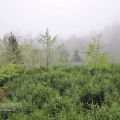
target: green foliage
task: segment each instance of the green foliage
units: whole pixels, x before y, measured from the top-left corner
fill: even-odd
[[[19,69],[17,69],[17,66],[13,64],[10,64],[6,65],[0,64],[0,86],[2,86],[9,80],[16,76],[18,76]]]
[[[15,110],[10,112],[4,113],[8,120],[13,120],[11,119],[19,120],[23,119],[24,120],[29,120],[27,119],[34,120],[108,120],[116,120],[120,119],[120,90],[119,86],[120,72],[120,64],[108,64],[107,67],[103,65],[101,70],[95,67],[91,67],[91,69],[87,66],[82,65],[80,66],[55,66],[50,68],[48,73],[47,68],[41,67],[33,70],[21,71],[21,75],[17,77],[11,81],[7,81],[3,86],[5,90],[6,99],[0,103],[1,108]],[[3,115],[1,113],[0,117],[3,119]]]
[[[40,34],[39,42],[40,42],[45,49],[46,53],[46,61],[45,59],[46,63],[47,68],[48,68],[51,62],[51,50],[56,41],[56,37],[52,37],[49,33],[49,32],[48,28],[45,33],[45,35]]]
[[[39,41],[44,48],[42,49],[34,48],[31,43],[19,46],[16,37],[12,33],[5,36],[3,40],[0,40],[1,45],[0,46],[0,58],[1,56],[0,63],[8,63],[6,64],[0,64],[0,119],[13,120],[119,120],[120,118],[120,64],[109,64],[109,56],[105,53],[101,43],[98,41],[90,42],[86,51],[87,59],[84,64],[82,64],[79,66],[65,66],[66,63],[68,63],[68,53],[64,45],[60,45],[55,48],[56,38],[50,35],[48,30],[46,30],[45,34],[40,36]],[[74,53],[73,61],[76,62],[80,61],[80,57],[77,50]],[[52,66],[52,62],[57,64],[57,66]],[[24,67],[20,63],[24,62]],[[44,65],[44,61],[47,67],[43,67]],[[43,58],[44,54],[46,55],[44,60]],[[13,64],[7,64],[12,62]],[[39,69],[39,67],[42,63],[42,65]],[[39,53],[40,59],[38,56]],[[52,56],[52,52],[54,53]]]
[[[1,103],[2,108],[7,109],[11,108],[11,110],[15,110],[15,112],[10,112],[6,113],[6,117],[11,120],[14,119],[18,120],[22,118],[23,119],[28,119],[32,120],[36,119],[49,120],[94,120],[92,119],[101,120],[107,120],[105,119],[115,120],[119,119],[120,115],[119,105],[120,101],[119,82],[120,76],[119,74],[120,66],[118,63],[117,65],[113,64],[107,66],[109,67],[103,67],[99,72],[98,68],[94,68],[95,74],[90,70],[88,66],[61,66],[55,66],[49,69],[48,73],[46,68],[42,67],[38,69],[30,70],[25,72],[23,71],[21,72],[21,76],[18,76],[11,81],[7,81],[3,86],[5,90],[6,94],[6,100]],[[15,73],[14,74],[10,73],[13,76]],[[1,115],[2,119],[4,117]],[[12,69],[13,67],[9,67]]]
[[[62,99],[62,97],[59,97],[59,96],[55,98],[50,100],[48,104],[45,105],[45,108],[44,108],[47,113],[50,114],[51,117],[56,117],[60,112],[64,110],[65,111],[69,111],[72,106],[71,105],[69,100]]]
[[[101,43],[99,42],[101,41],[92,41],[94,42],[90,42],[88,46],[87,50],[85,54],[86,54],[88,59],[86,61],[87,64],[97,67],[102,67],[103,65],[103,67],[107,64],[109,63],[109,56],[103,51],[103,47]]]
[[[3,40],[5,48],[5,53],[3,54],[6,54],[6,58],[8,63],[19,64],[17,63],[22,63],[22,56],[21,51],[20,51],[18,42],[16,36],[12,33],[8,34],[5,35]]]
[[[47,70],[49,66],[52,66],[56,64],[63,65],[67,63],[68,63],[68,56],[69,56],[68,52],[66,48],[63,44],[60,43],[56,44],[57,42],[57,38],[50,35],[48,29],[47,29],[45,33],[40,35],[37,42],[33,42],[32,40],[20,39],[18,42],[18,38],[12,33],[8,33],[4,35],[2,39],[0,39],[0,63],[5,64],[15,64],[24,66],[30,68],[38,68],[41,66],[47,66]],[[38,41],[39,43],[41,44],[37,45]]]

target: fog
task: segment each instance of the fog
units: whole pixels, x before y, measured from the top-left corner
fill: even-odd
[[[7,32],[11,31],[23,34],[28,34],[28,33],[34,36],[41,32],[43,32],[47,27],[52,32],[50,33],[66,38],[70,38],[68,37],[74,34],[77,36],[88,34],[92,32],[97,32],[103,30],[105,27],[110,25],[116,22],[119,22],[120,18],[120,9],[119,4],[120,6],[120,1],[118,0],[0,0],[0,35],[2,35]]]
[[[108,53],[109,53],[115,57],[119,56],[120,47],[119,49],[120,43],[120,9],[119,4],[120,6],[120,1],[118,0],[0,0],[0,36],[2,36],[6,33],[9,32],[13,32],[19,36],[26,39],[31,39],[35,40],[35,38],[40,34],[38,33],[43,33],[46,29],[47,28],[49,29],[51,34],[53,35],[57,35],[59,39],[59,40],[63,41],[70,53],[77,49],[81,52],[85,50],[87,48],[88,42],[88,41],[92,40],[92,37],[96,34],[102,34],[101,40],[103,43]]]

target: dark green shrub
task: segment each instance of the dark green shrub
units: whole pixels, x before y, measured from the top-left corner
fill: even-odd
[[[64,93],[66,89],[71,89],[69,88],[73,85],[71,85],[71,81],[63,81],[61,86],[60,87],[60,91],[59,89],[60,93],[61,96],[65,94]]]
[[[100,92],[92,94],[93,93],[87,93],[81,97],[81,101],[83,102],[85,108],[89,108],[89,105],[92,104],[101,106],[104,101],[105,97],[104,98],[104,93],[105,92],[101,91]]]

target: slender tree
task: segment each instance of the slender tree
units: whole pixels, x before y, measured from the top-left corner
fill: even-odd
[[[57,52],[56,50],[57,54],[56,52],[57,56],[57,63],[61,64],[65,64],[68,63],[68,58],[69,54],[67,50],[64,45],[65,44],[62,44],[57,47]]]
[[[81,62],[82,60],[79,54],[79,51],[77,50],[75,50],[73,54],[73,60],[71,61],[76,62]]]
[[[53,37],[49,34],[49,31],[48,28],[44,34],[40,34],[40,36],[39,40],[38,40],[45,49],[46,51],[46,64],[48,70],[50,64],[51,58],[51,50],[56,41],[56,37],[57,36]]]

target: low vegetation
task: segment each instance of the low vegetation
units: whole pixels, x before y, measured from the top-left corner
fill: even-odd
[[[42,67],[38,69],[30,70],[25,70],[19,75],[16,73],[11,73],[12,77],[10,76],[11,80],[8,81],[5,76],[2,80],[7,81],[3,83],[2,89],[4,88],[5,92],[0,104],[1,112],[1,119],[16,120],[46,120],[116,120],[120,119],[120,89],[119,87],[120,83],[119,78],[120,80],[120,65],[111,64],[106,67],[100,68],[102,69],[97,69],[91,66],[91,70],[86,66],[72,66],[74,67],[68,66],[55,66],[49,69],[49,73],[46,68]],[[2,93],[2,90],[0,90],[0,93]]]
[[[86,56],[84,61],[76,50],[72,61],[78,64],[69,64],[69,55],[64,45],[58,45],[56,49],[54,46],[56,41],[56,37],[51,37],[47,29],[46,34],[41,36],[39,40],[43,47],[39,49],[33,48],[30,46],[25,44],[20,46],[16,38],[12,33],[4,38],[2,47],[0,53],[0,102],[0,120],[119,120],[120,118],[120,63],[111,62],[109,57],[102,48],[102,44],[98,41],[92,42],[88,45],[88,49],[84,53]],[[45,55],[44,59],[39,58],[38,54]]]

